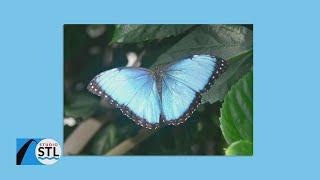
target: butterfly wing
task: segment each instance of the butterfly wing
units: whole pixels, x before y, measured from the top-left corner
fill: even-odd
[[[170,64],[164,68],[164,74],[161,82],[162,90],[161,89],[162,112],[162,119],[165,123],[170,124],[176,125],[186,121],[199,105],[201,101],[201,93],[207,91],[217,78],[226,70],[227,64],[224,60],[220,58],[207,55],[196,55],[189,58],[181,60],[174,64]]]
[[[155,79],[153,75],[149,70],[142,68],[123,67],[125,68],[116,68],[103,72],[98,75],[89,83],[88,88],[89,91],[103,98],[112,105],[117,108],[120,108],[123,113],[130,118],[135,122],[140,125],[149,129],[159,127],[160,109],[160,98],[157,90],[156,83]]]

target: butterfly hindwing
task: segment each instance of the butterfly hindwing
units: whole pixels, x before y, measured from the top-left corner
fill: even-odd
[[[178,81],[173,77],[169,75],[164,75],[162,81],[162,114],[166,124],[173,124],[175,125],[185,121],[189,116],[188,111],[190,111],[190,106],[196,107],[199,103],[200,101],[201,100],[197,98],[197,92],[190,88],[182,82]]]
[[[150,71],[146,69],[142,68],[115,68],[110,70],[103,72],[98,75],[89,83],[88,87],[89,91],[97,95],[102,97],[115,107],[120,108],[123,113],[132,119],[138,124],[145,127],[149,128],[153,128],[158,126],[159,122],[160,112],[160,100],[158,92],[156,86],[156,82],[154,77]]]
[[[220,76],[220,74],[224,72],[227,64],[224,60],[220,58],[207,55],[198,55],[185,59],[181,60],[175,63],[167,65],[164,71],[162,82],[162,90],[161,94],[162,104],[162,113],[164,122],[175,125],[179,124],[185,121],[194,111],[201,102],[201,97],[200,93],[204,92],[213,84],[214,80]]]

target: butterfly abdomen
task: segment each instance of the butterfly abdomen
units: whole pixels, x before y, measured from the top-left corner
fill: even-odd
[[[156,85],[157,89],[158,92],[160,97],[160,101],[161,101],[162,87],[162,81],[161,83],[163,76],[163,65],[158,65],[156,66],[155,66],[153,74],[156,81]]]

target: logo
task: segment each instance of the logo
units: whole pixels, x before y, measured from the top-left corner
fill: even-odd
[[[61,148],[58,142],[53,139],[33,138],[34,139],[26,138],[19,138],[15,141],[17,141],[17,155],[16,164],[19,165],[51,165],[55,163],[60,159],[61,155]]]

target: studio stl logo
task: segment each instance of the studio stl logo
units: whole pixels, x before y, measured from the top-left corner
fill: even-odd
[[[37,145],[35,149],[35,153],[37,158],[42,164],[49,165],[56,163],[59,159],[61,155],[61,148],[59,144],[59,143],[52,139],[42,139]]]
[[[53,139],[49,139],[47,137],[46,139],[40,138],[18,138],[17,141],[17,159],[16,164],[19,165],[51,165],[55,163],[60,159],[61,155],[61,148],[58,142]]]

